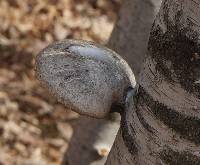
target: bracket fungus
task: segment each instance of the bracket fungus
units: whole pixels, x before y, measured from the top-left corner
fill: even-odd
[[[134,88],[136,84],[135,77],[127,63],[115,52],[103,46],[91,42],[79,40],[65,40],[63,41],[55,42],[40,52],[36,59],[36,73],[38,78],[58,99],[62,103],[67,107],[81,114],[99,118],[105,117],[111,110],[113,106],[119,106],[124,104],[124,95],[127,89],[131,87]]]

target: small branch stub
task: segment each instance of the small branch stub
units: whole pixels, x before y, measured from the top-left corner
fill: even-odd
[[[125,90],[130,87],[134,88],[136,84],[134,75],[126,62],[115,52],[105,47],[95,44],[96,43],[77,40],[65,40],[63,41],[55,42],[40,52],[36,59],[36,71],[38,79],[57,97],[59,101],[66,105],[69,108],[79,113],[99,118],[106,116],[110,111],[112,104],[123,105],[123,95]]]

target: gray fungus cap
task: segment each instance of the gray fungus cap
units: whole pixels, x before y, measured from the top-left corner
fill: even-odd
[[[68,108],[82,114],[94,117],[101,118],[105,116],[110,112],[111,106],[123,104],[124,98],[123,98],[125,90],[130,87],[135,87],[136,83],[134,75],[125,60],[124,60],[115,52],[103,46],[91,42],[79,40],[65,40],[63,41],[55,42],[40,52],[36,58],[36,71],[37,77],[58,99],[62,103]]]

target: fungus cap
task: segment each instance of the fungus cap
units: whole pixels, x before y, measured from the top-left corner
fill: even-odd
[[[65,40],[63,41],[55,42],[40,52],[36,58],[36,71],[37,77],[58,99],[62,103],[67,107],[81,114],[100,118],[105,116],[109,113],[112,106],[123,104],[123,99],[124,91],[129,87],[133,87],[136,85],[135,78],[128,64],[115,52],[103,46],[90,42],[78,40]]]

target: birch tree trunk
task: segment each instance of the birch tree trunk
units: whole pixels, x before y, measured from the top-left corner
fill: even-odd
[[[138,78],[139,72],[146,50],[150,30],[154,19],[159,7],[160,7],[161,0],[124,0],[121,8],[119,14],[118,19],[108,43],[109,47],[117,52],[125,58],[130,65],[134,71],[136,78]],[[95,149],[95,145],[102,145],[102,148],[108,149],[113,143],[115,137],[119,128],[119,124],[118,119],[113,120],[107,119],[93,119],[81,116],[78,122],[75,127],[75,132],[70,143],[69,148],[67,152],[64,156],[63,165],[67,164],[67,160],[69,165],[84,165],[88,164],[95,165],[99,164],[101,165],[105,163],[107,157],[101,157]]]
[[[149,40],[147,56],[140,77],[138,93],[125,109],[122,115],[121,127],[116,140],[105,165],[131,165],[135,164],[140,165],[155,165],[159,164],[174,165],[200,165],[200,44],[200,0],[164,0],[158,15],[153,26]]]

